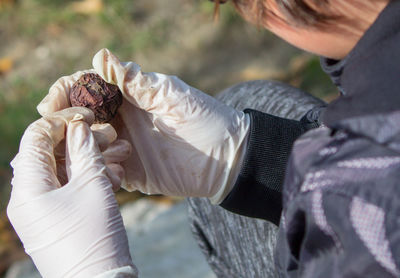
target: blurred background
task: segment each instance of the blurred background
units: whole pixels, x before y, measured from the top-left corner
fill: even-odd
[[[189,84],[213,96],[223,89],[242,81],[261,79],[279,80],[300,88],[328,101],[336,97],[336,91],[329,79],[320,69],[318,57],[297,50],[264,30],[248,24],[239,17],[231,5],[222,5],[218,22],[213,21],[213,3],[206,0],[88,0],[81,1],[52,0],[0,0],[0,277],[4,277],[6,271],[13,262],[26,257],[7,219],[5,211],[10,191],[11,170],[9,163],[17,151],[20,138],[27,125],[39,117],[35,107],[46,94],[49,88],[60,76],[72,74],[76,71],[90,68],[93,55],[101,48],[107,47],[122,60],[131,60],[141,65],[144,71],[154,71],[178,76]],[[116,196],[121,205],[143,197],[138,194],[128,194],[122,191]],[[178,200],[158,197],[159,202],[175,202]]]

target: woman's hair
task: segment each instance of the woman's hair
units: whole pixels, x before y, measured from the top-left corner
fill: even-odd
[[[232,0],[233,4],[240,14],[248,20],[258,25],[268,25],[268,20],[269,20],[278,16],[270,10],[271,1],[275,1],[276,4],[287,18],[291,24],[306,26],[320,26],[325,25],[333,20],[337,19],[337,15],[331,14],[329,5],[330,0]]]
[[[356,11],[362,9],[374,9],[374,4],[386,0],[231,0],[239,13],[247,20],[259,26],[267,27],[271,21],[279,21],[298,26],[304,26],[314,28],[333,28],[331,29],[343,28],[347,25],[353,28],[362,24],[357,16]],[[272,11],[270,6],[274,4],[278,7],[285,18],[283,18]],[[217,0],[213,1],[223,3],[228,1]],[[354,14],[345,14],[352,10]]]

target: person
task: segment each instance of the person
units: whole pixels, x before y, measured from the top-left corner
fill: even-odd
[[[358,1],[332,0],[328,1],[232,0],[240,13],[248,20],[269,30],[298,47],[322,56],[322,66],[339,88],[341,96],[325,107],[318,101],[308,102],[309,111],[297,119],[285,118],[251,109],[242,111],[215,99],[186,84],[176,77],[157,73],[144,73],[134,62],[121,62],[107,49],[100,50],[93,58],[93,69],[108,82],[118,85],[125,97],[116,119],[111,124],[90,126],[93,122],[93,114],[85,108],[69,107],[68,94],[72,85],[83,72],[58,79],[37,109],[43,117],[30,125],[22,137],[19,152],[11,164],[14,169],[8,215],[26,250],[44,277],[137,277],[138,273],[130,256],[124,227],[113,193],[120,185],[128,190],[139,190],[145,193],[208,198],[214,206],[279,226],[274,263],[276,274],[281,277],[400,277],[399,203],[400,131],[400,111],[398,44],[400,40],[400,2],[396,0]],[[242,267],[239,273],[229,266],[251,261],[255,268],[263,258],[231,246],[235,244],[245,249],[245,245],[228,240],[231,234],[216,234],[218,224],[225,226],[223,218],[207,222],[208,204],[202,212],[202,199],[191,199],[195,229],[212,258],[227,265],[218,272],[219,277],[263,277],[259,272]],[[251,244],[248,234],[261,233],[244,229],[240,228],[246,244]],[[275,104],[274,109],[293,109]],[[291,90],[281,85],[280,92]]]

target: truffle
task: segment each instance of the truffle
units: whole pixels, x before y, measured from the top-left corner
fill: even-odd
[[[116,114],[119,107],[122,103],[123,98],[118,86],[107,83],[96,73],[84,73],[73,85],[70,94],[70,101],[72,106],[81,106],[89,108],[94,112],[95,118],[95,123],[105,123],[111,121]]]

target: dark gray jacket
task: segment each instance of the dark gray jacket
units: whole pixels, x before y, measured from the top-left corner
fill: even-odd
[[[322,65],[343,94],[323,110],[309,112],[301,122],[283,119],[255,111],[249,110],[252,122],[248,149],[241,172],[234,188],[221,205],[229,210],[249,216],[262,218],[278,224],[280,228],[276,251],[277,270],[281,277],[400,277],[400,1],[393,0],[385,9],[347,57],[340,62],[322,58]],[[309,130],[317,121],[323,124],[318,128]]]

